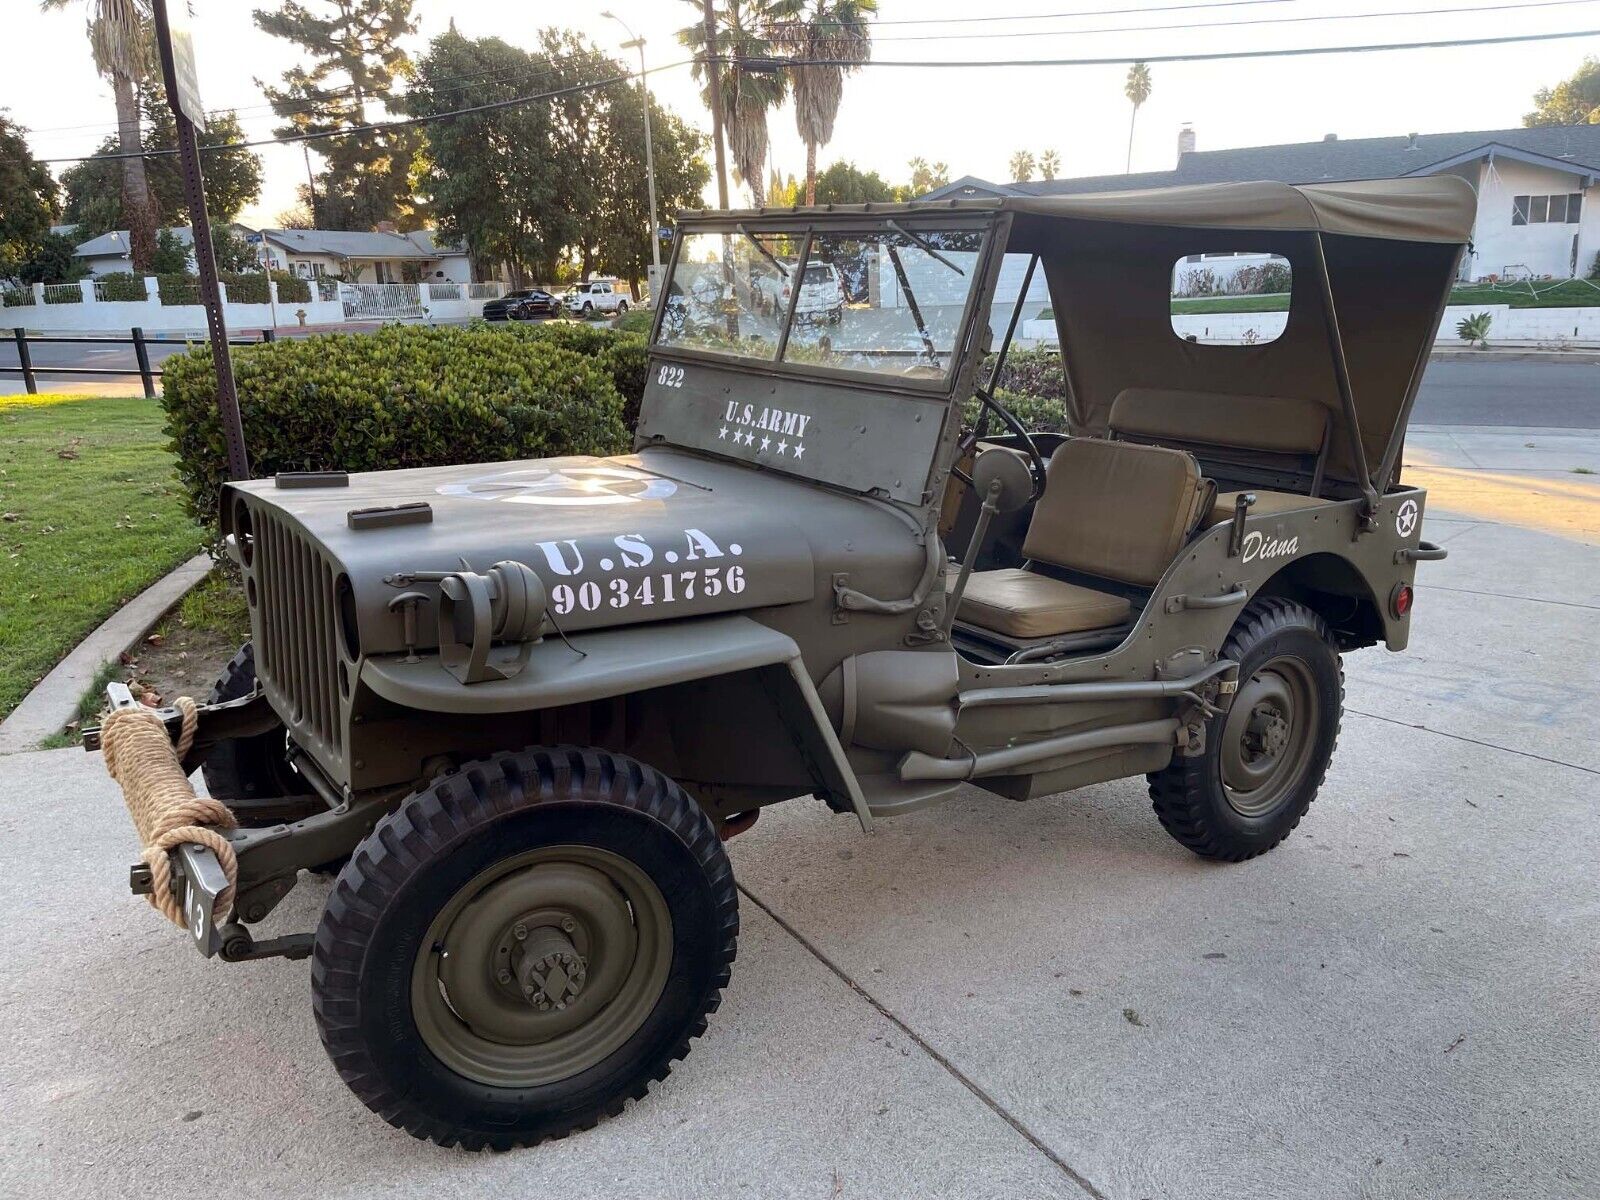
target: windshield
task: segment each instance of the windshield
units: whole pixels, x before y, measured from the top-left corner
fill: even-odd
[[[870,230],[829,232],[746,230],[685,233],[667,289],[657,345],[707,351],[755,361],[880,374],[937,384],[948,379],[968,302],[976,282],[985,231],[890,223]]]

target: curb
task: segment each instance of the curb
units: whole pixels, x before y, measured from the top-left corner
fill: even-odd
[[[42,740],[58,732],[76,716],[78,703],[100,669],[140,642],[165,613],[206,576],[214,565],[210,556],[203,553],[184,562],[118,609],[100,626],[87,636],[34,687],[0,726],[0,755],[36,749]]]

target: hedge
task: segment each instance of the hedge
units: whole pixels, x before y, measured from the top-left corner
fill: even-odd
[[[326,469],[373,470],[577,454],[612,454],[626,451],[630,443],[611,367],[546,337],[512,336],[486,326],[436,328],[393,325],[365,335],[327,334],[238,348],[233,359],[252,474],[262,478],[281,471]],[[197,346],[164,362],[163,407],[190,513],[213,530],[226,455],[215,399],[215,379],[209,346]]]
[[[267,304],[269,299],[266,279],[261,272],[218,271],[218,279],[226,286],[229,302]],[[190,305],[200,303],[198,277],[187,273],[165,273],[157,276],[162,305]],[[280,304],[305,303],[312,299],[310,282],[287,272],[273,271],[272,278],[278,285],[278,300]]]
[[[104,300],[110,302],[143,302],[148,300],[144,278],[128,272],[117,272],[101,276],[96,282]]]
[[[647,338],[639,334],[574,322],[550,322],[510,326],[516,335],[555,345],[594,358],[610,376],[624,403],[623,423],[630,432],[636,430],[647,371],[648,352]]]

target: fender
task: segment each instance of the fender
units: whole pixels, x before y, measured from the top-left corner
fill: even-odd
[[[574,633],[568,643],[549,637],[533,648],[526,667],[512,678],[462,685],[431,656],[409,663],[402,654],[366,658],[360,669],[360,682],[386,701],[421,711],[484,715],[528,712],[611,698],[655,688],[776,666],[790,683],[791,730],[802,738],[823,779],[818,782],[847,797],[864,830],[871,831],[872,821],[859,781],[848,761],[793,638],[742,615],[723,615],[672,622],[671,638],[664,638],[661,623]]]

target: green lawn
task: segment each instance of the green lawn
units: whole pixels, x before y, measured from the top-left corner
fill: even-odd
[[[1171,311],[1176,314],[1266,312],[1287,311],[1289,296],[1285,294],[1231,296],[1172,300]]]
[[[1600,305],[1600,281],[1566,280],[1561,282],[1547,281],[1515,284],[1505,283],[1497,285],[1477,284],[1456,287],[1452,292],[1450,303],[1458,305],[1489,304],[1504,304],[1514,308],[1555,307],[1584,307]]]
[[[164,416],[156,400],[60,396],[0,396],[0,719],[10,712],[38,679],[111,612],[203,546],[203,532],[186,517],[162,427]]]

